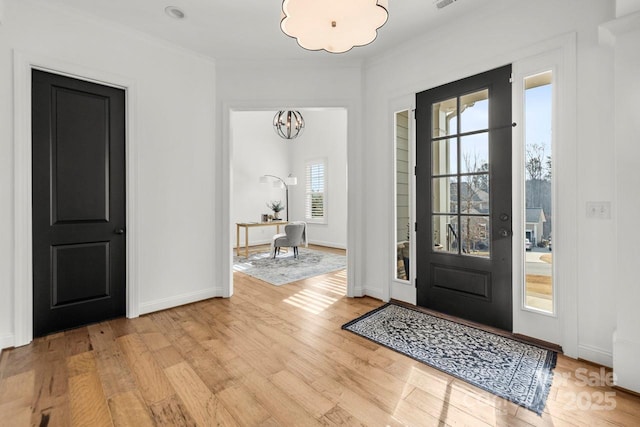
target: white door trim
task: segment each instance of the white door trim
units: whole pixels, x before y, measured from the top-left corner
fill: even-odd
[[[393,159],[393,166],[392,171],[393,177],[389,200],[393,200],[389,205],[389,233],[390,251],[389,262],[390,286],[383,288],[383,301],[394,299],[407,302],[415,306],[417,297],[415,284],[416,268],[416,240],[415,225],[416,186],[414,169],[416,165],[415,160],[416,143],[415,134],[415,93],[410,93],[390,100],[387,116],[391,118],[389,129],[389,140],[394,142],[389,147],[389,158]],[[409,180],[410,228],[409,232],[410,236],[410,262],[409,281],[397,279],[397,270],[394,266],[397,258],[397,244],[396,240],[397,220],[396,204],[397,200],[396,188],[397,172],[396,134],[395,117],[396,113],[407,110],[409,114],[408,120]]]
[[[566,356],[578,357],[578,297],[577,274],[578,256],[574,246],[577,239],[576,219],[578,202],[576,189],[577,183],[577,137],[576,34],[572,33],[542,43],[531,50],[527,56],[513,62],[513,120],[519,124],[514,130],[513,153],[513,231],[513,332],[548,340],[554,335]],[[554,97],[553,130],[554,134],[553,153],[553,176],[555,177],[552,202],[554,222],[553,241],[553,270],[555,315],[549,315],[524,308],[523,284],[524,278],[524,219],[523,172],[524,156],[523,89],[522,80],[524,76],[551,69],[554,74]],[[560,179],[563,186],[558,185]]]
[[[137,180],[135,126],[135,82],[122,76],[85,67],[77,64],[65,62],[40,54],[22,52],[14,50],[14,224],[14,327],[13,346],[19,346],[27,344],[33,340],[33,272],[32,249],[32,174],[31,127],[31,69],[38,69],[79,79],[124,89],[126,93],[126,201],[127,254],[126,259],[126,314],[130,319],[139,315],[138,257],[137,250],[138,246],[137,189]]]

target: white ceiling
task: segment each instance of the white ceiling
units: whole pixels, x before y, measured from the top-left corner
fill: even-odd
[[[88,15],[160,38],[213,58],[226,60],[243,59],[270,59],[281,60],[317,58],[321,59],[337,56],[322,51],[314,52],[306,51],[297,45],[296,41],[281,32],[279,26],[282,0],[35,0],[50,6],[58,6],[84,15]],[[460,16],[478,12],[492,0],[458,0],[443,9],[437,9],[434,0],[389,0],[389,21],[379,31],[378,38],[370,45],[353,49],[339,56],[358,59],[374,56],[390,49],[405,41],[434,28],[444,28],[448,31],[456,31],[455,20]],[[172,19],[163,12],[168,5],[179,7],[187,15],[181,20]]]

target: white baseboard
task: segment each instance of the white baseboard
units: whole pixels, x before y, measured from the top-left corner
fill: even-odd
[[[578,358],[608,367],[613,367],[613,357],[612,352],[597,347],[586,345],[578,345]]]
[[[376,299],[384,301],[382,295],[382,291],[378,289],[375,289],[363,288],[364,294],[365,296],[369,296]]]
[[[215,297],[222,297],[222,288],[215,288],[213,289],[208,289],[165,298],[147,302],[141,303],[139,309],[141,315],[153,312],[167,309]]]
[[[346,245],[341,243],[329,242],[313,240],[314,241],[309,241],[309,245],[310,244],[327,247],[331,248],[344,249],[346,250]]]
[[[2,351],[2,349],[13,347],[15,343],[14,335],[4,335],[0,336],[0,355]]]
[[[315,245],[332,248],[342,249],[346,249],[346,245],[340,243],[321,241],[314,240],[309,242],[309,244]],[[254,247],[252,246],[270,245],[272,241],[270,238],[265,240],[257,240],[249,242],[249,248]],[[244,248],[244,245],[245,244],[241,243],[241,252]],[[235,245],[233,248],[234,255],[235,253]]]

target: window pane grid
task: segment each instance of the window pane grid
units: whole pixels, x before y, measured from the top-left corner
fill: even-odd
[[[454,254],[490,257],[489,212],[489,192],[488,113],[489,107],[488,88],[480,91],[460,96],[432,104],[432,129],[431,140],[432,166],[431,170],[432,186],[433,250]]]

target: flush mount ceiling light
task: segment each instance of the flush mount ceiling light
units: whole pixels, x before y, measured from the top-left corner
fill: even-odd
[[[305,123],[303,118],[299,111],[278,111],[274,117],[273,124],[275,132],[282,138],[291,140],[301,135],[305,127]]]
[[[312,0],[283,0],[282,5],[282,12],[281,29],[287,35],[297,39],[298,44],[302,47],[309,50],[324,50],[331,53],[343,53],[354,47],[366,45],[374,41],[377,35],[377,29],[383,26],[388,18],[388,0],[326,0],[322,1]]]
[[[184,12],[180,9],[174,6],[167,6],[165,9],[165,13],[171,18],[179,20],[184,18],[185,16]]]

